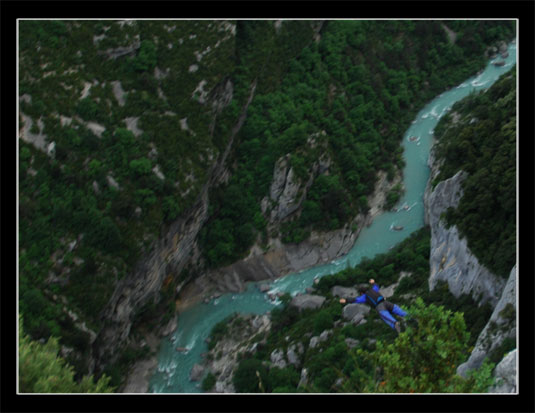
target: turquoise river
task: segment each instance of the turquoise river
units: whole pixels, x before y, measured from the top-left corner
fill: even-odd
[[[423,197],[429,174],[429,169],[427,163],[429,152],[433,142],[433,131],[439,120],[451,107],[454,103],[474,91],[483,90],[491,86],[498,78],[515,64],[517,56],[516,43],[510,43],[509,48],[509,57],[503,60],[499,57],[494,61],[505,60],[505,66],[495,66],[491,60],[486,68],[476,76],[436,97],[421,110],[403,137],[404,156],[406,165],[403,173],[405,192],[397,206],[398,212],[386,212],[376,217],[371,226],[363,228],[352,249],[347,255],[332,262],[282,277],[271,282],[271,292],[287,292],[294,296],[313,284],[315,278],[336,273],[348,265],[355,266],[365,257],[371,258],[377,254],[385,252],[424,225],[424,212]],[[197,304],[179,314],[177,331],[161,342],[158,357],[158,366],[150,381],[150,393],[202,393],[199,382],[189,382],[189,375],[194,363],[201,363],[201,354],[207,351],[206,341],[214,325],[233,313],[254,314],[264,314],[281,303],[271,301],[265,293],[261,293],[256,285],[251,282],[245,292],[224,295],[210,302]],[[404,230],[398,231],[392,230],[392,226],[402,226]],[[176,351],[177,346],[187,348],[187,352]],[[411,141],[409,137],[418,137]]]

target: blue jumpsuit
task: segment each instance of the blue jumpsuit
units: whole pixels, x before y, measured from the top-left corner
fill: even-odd
[[[376,304],[375,303],[372,297],[368,297],[370,301],[375,304],[375,308],[378,312],[382,320],[387,324],[393,329],[395,329],[395,324],[397,321],[392,314],[404,317],[408,314],[398,306],[385,300],[380,296],[383,299]],[[367,295],[365,293],[351,301],[354,303],[366,304]],[[372,288],[374,291],[379,292],[379,288],[377,284],[374,284]]]

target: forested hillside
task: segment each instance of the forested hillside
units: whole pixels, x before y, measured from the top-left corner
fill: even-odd
[[[104,310],[120,282],[131,274],[136,264],[151,251],[170,225],[190,213],[227,148],[224,185],[209,187],[209,217],[198,237],[202,255],[198,263],[215,268],[245,256],[256,241],[280,237],[283,242],[295,243],[306,239],[312,230],[338,229],[368,207],[367,197],[373,190],[378,171],[385,171],[391,180],[402,168],[400,140],[414,115],[426,101],[481,69],[486,61],[485,50],[492,43],[514,37],[514,22],[370,21],[209,21],[21,20],[19,27],[19,300],[25,331],[33,340],[57,337],[79,380],[92,369],[95,338],[106,325]],[[174,315],[177,289],[188,275],[171,272],[156,288],[157,292],[127,316],[135,326],[124,333],[129,337],[165,324]],[[287,155],[300,189],[301,202],[291,215],[267,225],[273,205],[266,201],[277,160]],[[113,386],[119,385],[131,360],[148,355],[135,339],[120,351],[123,357],[108,370]],[[231,137],[249,97],[253,96],[244,124],[232,143]],[[444,24],[456,33],[455,40],[448,37]]]
[[[448,210],[446,214],[447,223],[458,227],[462,236],[467,238],[469,248],[477,256],[478,260],[496,274],[507,278],[516,260],[516,135],[516,71],[514,67],[493,85],[488,91],[472,95],[453,106],[451,113],[441,120],[436,129],[436,159],[442,162],[441,171],[434,181],[438,182],[452,176],[461,169],[469,174],[463,184],[463,195],[457,208]]]
[[[283,241],[296,243],[308,238],[311,229],[326,230],[340,228],[358,213],[368,210],[367,197],[373,190],[378,170],[386,171],[390,180],[402,169],[400,139],[415,114],[424,103],[445,89],[457,84],[483,66],[485,46],[512,33],[512,26],[477,23],[459,26],[455,44],[449,40],[441,23],[428,21],[351,21],[331,21],[322,29],[320,41],[311,43],[289,66],[288,72],[277,91],[257,95],[249,110],[248,118],[241,133],[242,142],[236,152],[235,170],[227,187],[218,189],[215,194],[212,218],[201,235],[201,240],[209,265],[216,266],[231,263],[248,252],[259,231],[264,233],[263,239],[280,236]],[[290,153],[290,163],[300,187],[297,197],[306,191],[306,197],[296,212],[286,217],[267,235],[266,222],[274,205],[262,206],[263,198],[268,194],[276,160]],[[317,173],[314,165],[322,156],[327,158],[328,169]]]
[[[267,88],[271,77],[280,77],[289,61],[311,37],[312,30],[307,22],[295,22],[284,26],[275,39],[271,23],[266,22],[253,39],[239,22],[223,21],[20,21],[20,136],[19,144],[20,224],[20,306],[27,332],[34,338],[60,337],[61,344],[77,351],[70,353],[69,360],[82,372],[87,371],[91,351],[90,345],[101,327],[101,312],[111,296],[118,281],[131,271],[135,264],[159,237],[166,225],[187,212],[206,183],[210,169],[224,147],[255,77],[260,90]],[[164,323],[174,313],[173,290],[176,280],[166,284],[159,299],[138,310],[137,320],[146,318],[148,309]],[[270,58],[258,55],[261,50],[272,50]],[[263,76],[259,67],[269,67],[270,71]]]

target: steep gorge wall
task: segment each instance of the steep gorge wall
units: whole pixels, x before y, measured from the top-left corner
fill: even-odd
[[[469,370],[478,368],[489,354],[500,346],[506,338],[512,339],[516,339],[516,279],[517,267],[515,265],[510,274],[502,293],[501,297],[494,310],[488,322],[481,333],[468,360],[457,368],[457,373],[464,376]],[[514,382],[516,387],[516,379]]]
[[[248,257],[223,268],[219,268],[205,272],[182,290],[180,297],[182,303],[196,302],[204,298],[228,292],[237,292],[244,291],[246,282],[274,279],[295,272],[328,262],[339,257],[346,255],[353,246],[362,228],[370,223],[382,210],[388,191],[402,180],[399,174],[391,181],[387,181],[386,173],[379,171],[378,178],[373,194],[369,198],[370,209],[367,214],[359,214],[352,221],[340,229],[323,233],[313,232],[308,239],[298,244],[283,244],[279,238],[273,238],[268,241],[267,252],[257,243],[252,249]],[[275,168],[272,184],[272,193],[285,193],[288,186],[293,186],[292,180],[287,178],[293,174],[291,168]],[[280,202],[275,210],[281,210]],[[280,184],[281,188],[273,188]],[[287,177],[278,176],[283,174]]]
[[[424,195],[425,215],[425,222],[430,226],[431,232],[429,289],[433,290],[439,281],[444,281],[448,283],[449,289],[454,296],[458,297],[463,294],[470,294],[476,300],[480,300],[481,305],[488,302],[494,307],[500,298],[506,281],[490,272],[487,268],[480,264],[468,247],[466,238],[461,238],[456,226],[447,227],[441,216],[450,207],[456,207],[462,195],[462,183],[466,176],[466,172],[460,171],[452,177],[437,184],[433,191],[431,187],[432,180],[437,176],[440,166],[435,161],[434,152],[432,148],[429,160],[431,172],[427,187]]]
[[[228,144],[216,163],[211,167],[208,180],[203,187],[194,205],[186,216],[179,219],[170,225],[165,234],[153,245],[152,252],[138,263],[132,273],[119,282],[108,304],[102,313],[104,325],[94,344],[95,364],[97,371],[118,358],[117,350],[128,338],[136,311],[150,300],[157,297],[164,281],[167,276],[180,273],[190,259],[197,235],[208,216],[208,192],[210,188],[218,184],[226,177],[226,162],[236,135],[242,127],[245,120],[247,109],[253,98],[256,86],[256,81],[251,87],[250,95],[231,134]]]
[[[429,159],[431,173],[424,196],[425,212],[425,220],[431,229],[430,265],[429,287],[432,291],[439,281],[447,281],[450,292],[457,297],[463,294],[469,294],[482,304],[487,302],[491,304],[494,310],[484,329],[480,334],[472,352],[467,361],[458,367],[457,373],[464,376],[470,370],[479,368],[484,360],[507,339],[516,338],[516,315],[517,311],[516,294],[516,264],[512,269],[508,280],[499,277],[480,264],[468,247],[466,238],[461,238],[456,226],[446,227],[441,215],[450,207],[456,207],[462,195],[462,182],[466,177],[466,172],[460,171],[452,177],[437,184],[433,191],[430,184],[439,173],[440,165],[436,160],[432,148]],[[506,385],[494,387],[492,392],[513,391],[516,387],[516,367],[511,363],[505,363],[508,367],[505,372],[505,367],[495,374],[505,380]]]

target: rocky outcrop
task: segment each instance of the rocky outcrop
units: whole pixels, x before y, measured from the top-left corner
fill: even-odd
[[[281,368],[282,369],[286,367],[287,363],[284,355],[284,351],[281,349],[275,349],[270,355],[270,360],[272,364],[273,367]]]
[[[208,371],[216,377],[216,382],[214,386],[210,391],[218,393],[234,393],[235,391],[232,381],[234,371],[239,363],[239,357],[240,353],[253,352],[257,346],[250,343],[251,338],[259,334],[263,334],[269,331],[271,327],[271,321],[269,315],[245,316],[240,315],[236,318],[241,322],[237,323],[230,322],[228,334],[217,342],[217,346],[206,354],[202,363],[206,371]],[[281,360],[285,363],[283,350],[275,355],[276,360]]]
[[[371,308],[367,305],[363,304],[348,304],[343,308],[343,312],[342,314],[344,319],[348,320],[352,323],[357,324],[361,323],[369,312]]]
[[[433,190],[432,185],[439,173],[442,162],[435,159],[435,151],[432,147],[428,162],[431,169],[430,176],[424,196],[425,214],[425,221],[431,228],[430,268],[429,289],[433,290],[439,281],[446,281],[450,291],[456,298],[463,294],[468,294],[480,304],[488,303],[495,309],[480,335],[468,360],[457,368],[457,373],[465,377],[468,370],[477,369],[492,352],[501,351],[500,347],[506,339],[516,338],[516,264],[513,268],[507,281],[497,276],[481,265],[469,249],[465,238],[461,238],[455,225],[447,229],[442,216],[449,207],[456,208],[462,196],[462,183],[466,176],[466,172],[460,171],[452,177],[441,182],[439,182]],[[516,357],[516,350],[513,355],[509,354],[495,371],[495,376],[503,378],[503,383],[488,391],[509,392],[516,388],[516,372],[512,367],[512,357]],[[497,45],[502,53],[507,47],[505,43]],[[454,123],[458,122],[460,115],[452,113]],[[496,54],[498,48],[489,48],[489,54]]]
[[[147,345],[153,355],[147,359],[137,361],[131,368],[128,374],[123,388],[118,390],[120,393],[147,393],[149,390],[149,382],[155,369],[156,369],[158,364],[157,353],[160,342],[158,335],[154,332],[145,335],[144,342],[140,343],[143,346]]]
[[[506,355],[503,359],[496,367],[494,372],[494,376],[496,379],[496,383],[488,389],[488,393],[516,393],[517,389],[517,367],[516,369],[517,361],[517,351],[516,349]]]
[[[47,136],[42,132],[44,128],[44,124],[41,118],[38,119],[37,124],[38,133],[32,133],[33,125],[33,121],[31,117],[20,112],[20,116],[22,121],[20,128],[19,134],[19,138],[27,142],[33,144],[37,148],[45,152],[47,151]]]
[[[130,55],[134,55],[141,45],[138,35],[132,44],[124,47],[110,48],[104,51],[98,51],[97,54],[101,55],[105,55],[109,59],[116,59],[123,56]]]
[[[290,153],[278,159],[275,164],[272,181],[269,194],[261,202],[262,214],[267,215],[268,223],[268,231],[270,231],[278,226],[295,212],[299,210],[316,176],[328,173],[332,161],[325,151],[320,158],[316,160],[310,169],[306,179],[299,178],[290,163]],[[310,147],[315,147],[319,145],[325,146],[325,140],[320,143],[317,140],[326,136],[325,130],[321,132],[310,136],[307,142]]]
[[[468,248],[466,239],[460,237],[457,227],[453,226],[446,228],[445,223],[441,216],[449,207],[456,207],[462,195],[461,185],[466,176],[463,171],[459,171],[456,175],[438,184],[431,193],[429,186],[424,197],[424,201],[426,209],[426,217],[431,230],[430,268],[429,287],[432,291],[440,280],[447,282],[451,293],[456,297],[467,293],[482,304],[489,302],[492,306],[496,305],[503,290],[505,280],[495,275],[479,263],[477,259]]]
[[[278,238],[271,238],[266,249],[257,245],[253,246],[248,257],[229,266],[207,271],[193,281],[183,292],[181,299],[185,301],[198,301],[214,295],[229,292],[240,292],[245,290],[246,282],[253,281],[270,280],[333,260],[347,254],[353,246],[362,228],[370,223],[374,217],[381,213],[388,191],[401,180],[401,175],[388,182],[386,173],[379,171],[374,192],[368,199],[370,209],[366,215],[362,214],[357,215],[353,221],[347,224],[341,229],[322,233],[313,231],[308,239],[298,244],[285,244]],[[274,180],[278,180],[278,184],[272,184],[270,194],[279,200],[281,194],[293,192],[287,188],[289,170],[285,165],[285,161],[280,161],[279,165],[280,173],[274,172]],[[325,159],[317,164],[318,172],[323,168],[328,168],[328,163]],[[285,207],[280,207],[280,202],[276,210],[285,214],[291,205],[287,202]],[[288,187],[293,188],[293,177]]]
[[[441,24],[447,35],[448,39],[451,44],[455,44],[456,38],[457,38],[457,34],[447,26],[443,23]]]
[[[290,305],[295,307],[299,310],[308,309],[316,309],[322,306],[326,299],[325,297],[316,295],[305,294],[295,296],[291,301]]]
[[[301,342],[297,343],[292,343],[288,348],[286,354],[287,359],[289,364],[296,366],[297,366],[301,363],[300,359],[304,352],[304,348]]]
[[[159,300],[161,288],[164,280],[169,276],[178,275],[192,257],[192,253],[197,235],[208,216],[208,192],[210,188],[218,184],[221,177],[225,175],[227,158],[233,145],[234,138],[244,123],[247,109],[254,95],[256,83],[252,84],[248,100],[244,106],[237,122],[231,132],[228,144],[224,151],[210,169],[208,173],[208,180],[202,188],[195,203],[188,213],[171,224],[167,229],[165,234],[152,244],[149,254],[137,263],[131,273],[119,281],[107,305],[101,314],[103,327],[94,343],[95,365],[97,371],[101,371],[103,367],[117,359],[117,352],[128,339],[133,319],[137,310],[150,300]]]
[[[203,375],[205,370],[204,367],[198,364],[194,364],[194,365],[191,370],[190,375],[190,381],[199,381]]]
[[[488,322],[483,330],[480,334],[472,352],[468,360],[459,366],[457,370],[458,374],[465,376],[467,371],[473,369],[480,367],[486,357],[503,343],[505,339],[516,337],[516,264],[511,272],[499,301],[495,307],[493,312]]]
[[[354,298],[360,295],[357,289],[355,288],[338,286],[334,286],[333,288],[332,286],[331,292],[333,296],[342,298],[347,299]]]
[[[314,348],[318,346],[318,344],[326,341],[332,333],[332,331],[330,330],[325,330],[318,336],[312,336],[309,342],[309,348]]]
[[[269,201],[276,206],[271,211],[269,222],[272,223],[282,221],[294,212],[299,208],[306,194],[306,190],[302,192],[302,196],[298,198],[298,193],[301,187],[301,182],[290,165],[290,157],[287,155],[278,160],[275,165],[273,178],[270,190]],[[266,205],[268,200],[263,200],[261,205]]]

